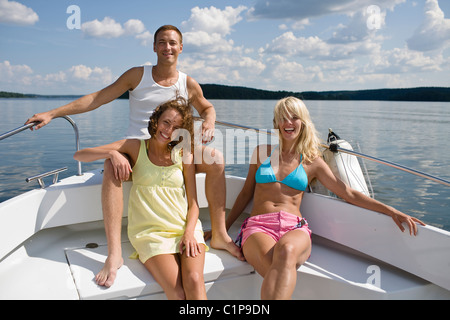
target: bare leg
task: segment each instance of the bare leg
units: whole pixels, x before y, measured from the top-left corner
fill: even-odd
[[[249,237],[244,246],[244,254],[248,262],[254,266],[258,273],[264,277],[263,283],[261,289],[261,299],[291,299],[293,293],[295,289],[297,276],[297,268],[306,261],[310,254],[311,250],[311,241],[309,235],[302,231],[298,230],[294,230],[287,233],[272,247],[269,246],[275,242],[271,237],[261,233],[256,233]]]
[[[266,234],[261,232],[257,232],[252,234],[246,241],[243,246],[243,252],[247,262],[253,266],[258,273],[264,278],[272,263],[274,246],[276,245],[275,240],[270,236]]]
[[[195,257],[187,257],[185,253],[180,257],[181,261],[182,281],[185,294],[187,300],[206,300],[207,298],[204,280],[204,276],[205,248]]]
[[[153,257],[147,260],[144,265],[149,271],[158,283],[163,289],[166,295],[169,300],[185,300],[186,298],[183,288],[182,283],[180,269],[180,263],[178,254],[162,254]]]
[[[205,184],[205,188],[206,196],[209,206],[211,220],[212,236],[210,244],[213,248],[218,249],[226,250],[240,260],[244,261],[244,258],[239,248],[235,244],[226,231],[225,216],[226,187],[223,155],[217,150],[209,148],[205,151],[203,146],[203,155],[211,155],[213,159],[221,159],[221,161],[208,161],[204,158],[201,164],[196,164],[196,172],[201,172],[206,173]]]
[[[121,241],[122,212],[123,210],[123,193],[122,182],[115,178],[112,166],[110,160],[106,160],[104,166],[104,170],[102,188],[102,204],[104,221],[108,250],[108,256],[102,269],[96,276],[95,280],[98,285],[109,287],[113,284],[116,277],[117,271],[123,264]]]

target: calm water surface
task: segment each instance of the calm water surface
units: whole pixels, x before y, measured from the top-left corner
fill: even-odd
[[[322,139],[326,139],[329,127],[355,147],[359,145],[361,152],[410,167],[450,181],[450,103],[433,102],[429,103],[414,102],[347,101],[305,101]],[[65,119],[56,119],[38,132],[25,131],[0,142],[0,202],[36,187],[36,182],[26,183],[25,178],[68,165],[69,170],[60,174],[60,179],[77,173],[77,164],[72,157],[75,150],[75,139],[71,125]],[[365,160],[376,199],[393,206],[430,224],[450,231],[450,188],[392,168]],[[76,122],[80,131],[81,148],[105,144],[122,138],[126,132],[128,117],[128,100],[117,100],[90,113],[71,116]],[[260,128],[272,128],[273,107],[277,101],[248,101],[212,100],[219,120]],[[0,133],[19,127],[33,114],[63,105],[70,100],[48,99],[0,99]],[[225,127],[218,127],[222,134],[223,139],[219,136],[212,145],[222,150],[227,157],[226,173],[245,177],[248,169],[248,160],[241,164],[235,164],[245,155],[251,153],[246,146],[252,148],[256,141],[250,140],[243,144],[238,142],[227,144]],[[84,172],[101,167],[103,161],[81,165]]]

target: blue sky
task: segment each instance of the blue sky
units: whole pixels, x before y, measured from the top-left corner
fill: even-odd
[[[163,24],[177,25],[184,34],[184,50],[179,59],[179,68],[200,82],[243,86],[271,90],[307,91],[346,90],[427,86],[450,86],[450,0],[250,0],[202,1],[180,0],[161,1],[145,0],[112,1],[103,0],[0,0],[0,91],[7,91],[42,94],[86,94],[98,90],[111,83],[132,66],[157,63],[152,46],[154,31]],[[80,10],[78,16],[75,11],[66,12],[70,5],[76,5]]]

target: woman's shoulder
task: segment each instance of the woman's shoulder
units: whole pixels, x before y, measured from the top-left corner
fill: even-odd
[[[124,144],[130,147],[134,148],[139,147],[148,140],[131,139],[126,139],[125,141],[124,139]]]
[[[302,164],[304,168],[307,173],[308,177],[315,177],[319,175],[321,175],[321,173],[327,173],[331,172],[331,171],[327,164],[321,156],[317,156],[311,160],[307,160]]]

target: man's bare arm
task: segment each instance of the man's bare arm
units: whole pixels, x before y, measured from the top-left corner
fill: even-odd
[[[142,76],[142,71],[139,67],[133,68],[127,71],[112,84],[99,91],[89,94],[58,108],[41,113],[35,114],[24,123],[27,124],[34,122],[40,122],[34,126],[34,129],[39,129],[49,123],[52,119],[66,115],[70,115],[83,113],[91,111],[119,97],[128,90],[132,90],[139,82]]]

